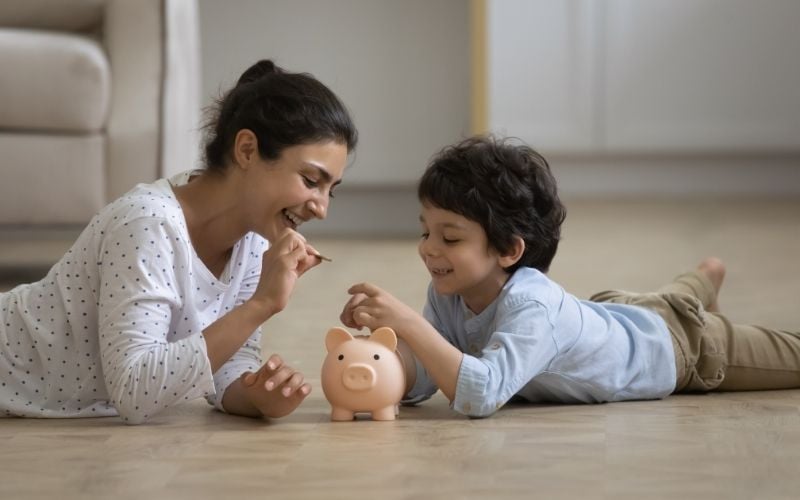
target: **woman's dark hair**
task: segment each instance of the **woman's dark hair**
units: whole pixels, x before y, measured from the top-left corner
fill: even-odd
[[[418,185],[418,197],[420,201],[461,215],[480,224],[486,233],[490,245],[502,254],[508,253],[513,247],[515,235],[525,242],[525,250],[518,262],[504,270],[511,273],[521,266],[531,267],[547,273],[558,246],[561,226],[566,216],[566,210],[558,197],[556,182],[544,157],[526,145],[514,144],[508,139],[498,139],[491,136],[477,136],[445,148],[432,159]]]
[[[330,140],[346,145],[348,152],[353,152],[357,143],[357,131],[346,108],[332,91],[308,73],[292,73],[285,71],[269,60],[261,60],[246,70],[241,76],[235,86],[207,110],[208,116],[205,126],[205,161],[207,169],[213,172],[222,172],[227,166],[236,134],[243,129],[250,129],[257,137],[260,156],[265,159],[272,160],[279,158],[283,150],[292,146]]]

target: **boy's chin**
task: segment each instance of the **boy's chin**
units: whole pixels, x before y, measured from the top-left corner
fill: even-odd
[[[437,282],[437,280],[433,280],[432,283],[434,290],[440,295],[446,295],[444,296],[453,295],[457,295],[459,291],[449,286],[445,286],[442,284]]]

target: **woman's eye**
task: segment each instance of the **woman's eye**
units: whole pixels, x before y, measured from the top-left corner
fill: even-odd
[[[308,177],[304,176],[302,176],[304,182],[307,187],[311,188],[315,188],[318,186],[318,182]]]
[[[429,233],[425,232],[421,234],[420,238],[424,240],[428,238],[429,237]]]
[[[448,245],[457,243],[461,240],[455,239],[453,239],[443,238],[443,242]]]

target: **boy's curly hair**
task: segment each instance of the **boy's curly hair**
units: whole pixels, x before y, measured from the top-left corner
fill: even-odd
[[[418,185],[418,197],[420,201],[461,215],[480,224],[486,233],[490,245],[504,255],[512,249],[515,235],[525,242],[525,250],[519,261],[505,270],[511,274],[521,266],[536,268],[542,272],[547,272],[556,253],[560,237],[561,226],[566,216],[566,210],[558,197],[556,182],[544,157],[525,144],[515,144],[509,139],[499,139],[492,136],[476,136],[445,148],[433,157]]]

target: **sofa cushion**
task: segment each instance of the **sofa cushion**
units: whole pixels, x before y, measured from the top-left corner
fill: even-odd
[[[29,129],[71,132],[93,132],[102,129],[107,118],[110,96],[110,67],[102,49],[94,40],[78,35],[53,33],[42,31],[11,29],[0,29],[0,68],[6,68],[0,75],[0,87],[2,91],[3,111],[0,115],[0,128]]]
[[[74,31],[89,31],[97,29],[102,21],[104,7],[107,0],[5,0],[0,2],[0,26],[9,27],[51,29]]]

